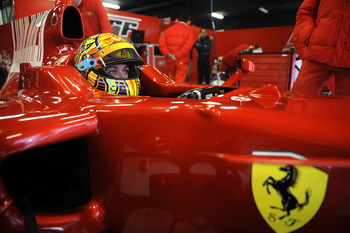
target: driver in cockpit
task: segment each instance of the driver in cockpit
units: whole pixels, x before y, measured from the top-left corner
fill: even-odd
[[[83,75],[91,86],[99,90],[101,90],[111,94],[121,94],[135,96],[139,95],[140,89],[140,83],[138,66],[143,65],[144,63],[132,44],[126,41],[122,38],[116,35],[109,33],[102,33],[90,37],[83,41],[77,50],[74,61],[75,62],[75,66]]]

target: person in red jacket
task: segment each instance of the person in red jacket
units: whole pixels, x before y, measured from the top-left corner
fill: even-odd
[[[188,65],[190,62],[190,53],[192,49],[195,42],[195,38],[193,30],[190,27],[190,17],[186,14],[181,14],[175,24],[169,27],[164,31],[160,37],[159,42],[159,48],[162,54],[165,56],[170,75],[171,78],[177,83],[185,83],[188,70]]]
[[[80,10],[82,18],[85,36],[86,38],[100,33],[113,33],[112,27],[107,15],[106,9],[105,9],[100,0],[72,0],[72,3]]]
[[[294,31],[293,44],[300,44],[306,47],[302,52],[303,60],[301,68],[297,78],[293,86],[292,90],[309,94],[320,94],[329,79],[334,75],[335,81],[335,95],[350,95],[350,1],[346,0],[304,0],[299,8],[296,19],[296,23]]]
[[[303,61],[305,58],[305,54],[307,47],[300,43],[298,39],[296,34],[294,32],[292,38],[293,44],[298,55],[297,60],[299,60],[299,59]],[[332,75],[330,79],[329,79],[325,85],[325,89],[329,89],[331,93],[335,93],[335,86],[334,75]]]

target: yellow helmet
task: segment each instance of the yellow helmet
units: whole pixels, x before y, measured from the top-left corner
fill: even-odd
[[[113,94],[138,95],[140,91],[140,87],[139,72],[137,66],[145,64],[135,49],[133,45],[116,35],[109,33],[102,33],[90,37],[83,41],[77,50],[75,57],[75,66],[84,76],[87,80],[89,84],[98,89]],[[102,68],[115,64],[127,64],[129,68],[129,78],[116,78],[111,76],[104,72]]]

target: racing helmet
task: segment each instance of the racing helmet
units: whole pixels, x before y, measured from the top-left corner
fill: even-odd
[[[134,46],[119,36],[109,33],[102,33],[90,37],[83,41],[77,50],[74,61],[76,67],[84,76],[87,80],[89,84],[99,90],[101,90],[111,94],[138,95],[140,91],[140,83],[138,66],[144,64],[143,61],[135,49]],[[128,78],[116,78],[107,74],[102,68],[116,64],[127,64],[129,69]]]

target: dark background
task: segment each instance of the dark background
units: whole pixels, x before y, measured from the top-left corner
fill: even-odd
[[[253,28],[283,26],[290,26],[295,24],[295,17],[298,9],[303,0],[166,0],[162,1],[158,0],[104,0],[102,1],[118,4],[121,6],[120,10],[154,17],[175,20],[180,13],[189,13],[192,17],[193,23],[197,26],[209,29],[213,29],[210,13],[214,11],[221,13],[226,17],[222,20],[214,19],[215,27],[216,30],[227,30]],[[258,7],[263,7],[269,11],[268,15],[260,11]]]

